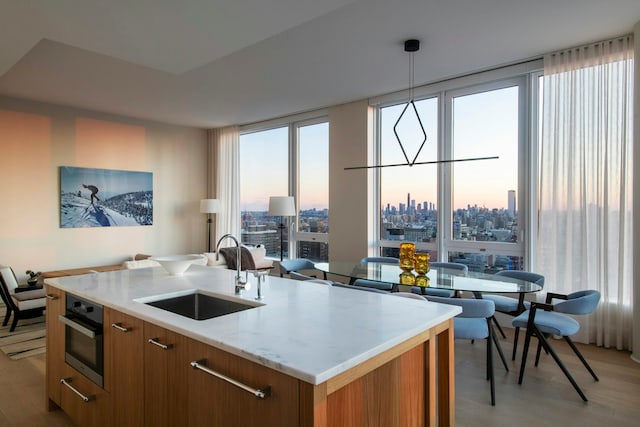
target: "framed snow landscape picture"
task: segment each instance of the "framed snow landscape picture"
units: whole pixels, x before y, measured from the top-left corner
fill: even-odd
[[[100,169],[60,166],[60,214],[61,228],[99,227],[120,226],[138,226],[153,225],[153,177],[151,172],[142,172]]]

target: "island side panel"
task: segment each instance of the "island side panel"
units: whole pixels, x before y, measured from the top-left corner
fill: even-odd
[[[300,425],[317,427],[336,426],[420,426],[451,425],[455,422],[454,409],[453,324],[451,319],[379,355],[320,385],[316,386],[300,382]]]
[[[439,325],[437,328],[437,354],[438,408],[438,426],[454,426],[455,422],[455,375],[454,371],[455,367],[454,354],[454,323],[453,318],[446,322],[447,325]]]

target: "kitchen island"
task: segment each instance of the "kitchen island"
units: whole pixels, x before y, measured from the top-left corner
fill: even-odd
[[[193,265],[183,276],[171,276],[161,267],[100,273],[47,280],[47,396],[50,408],[62,407],[79,424],[97,422],[102,425],[247,425],[310,426],[363,425],[395,426],[454,425],[453,338],[453,317],[461,310],[457,307],[278,278],[270,276],[262,286],[263,300],[256,301],[256,279],[249,275],[253,288],[234,295],[234,271]],[[104,386],[98,387],[64,363],[65,328],[57,319],[64,311],[65,293],[80,297],[104,306]],[[161,299],[195,292],[240,301],[256,307],[206,320],[196,320],[146,304]],[[106,422],[104,414],[130,413],[117,422]],[[227,379],[263,393],[262,398],[230,383]],[[92,394],[78,389],[82,386],[90,388]],[[73,401],[74,395],[91,398]]]

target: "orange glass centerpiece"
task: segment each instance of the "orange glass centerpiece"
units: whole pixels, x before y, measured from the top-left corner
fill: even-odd
[[[411,285],[415,284],[415,275],[410,272],[414,269],[415,259],[415,244],[411,243],[401,243],[400,246],[399,266],[403,271],[400,275],[400,283],[404,285]]]
[[[426,275],[430,269],[429,265],[430,261],[430,257],[428,253],[421,253],[415,253],[415,265],[414,263],[416,273],[418,274],[415,280],[415,285],[423,287],[429,287],[429,279]]]

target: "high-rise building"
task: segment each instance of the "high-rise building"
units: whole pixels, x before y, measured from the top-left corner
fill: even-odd
[[[508,210],[510,214],[514,217],[515,217],[516,213],[516,194],[515,190],[508,190]]]

